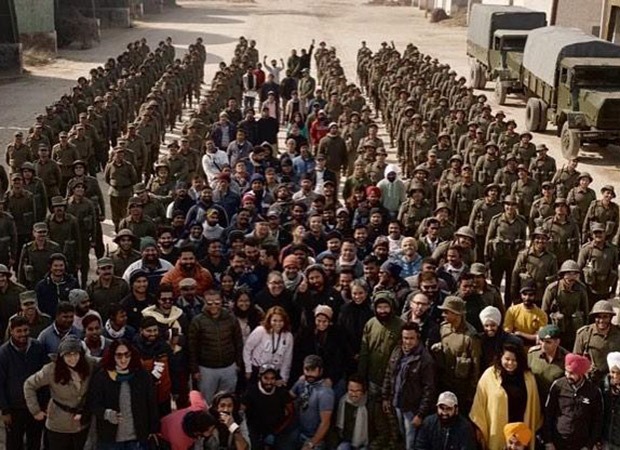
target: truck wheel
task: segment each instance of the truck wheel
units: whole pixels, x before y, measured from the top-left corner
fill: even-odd
[[[570,159],[575,157],[578,155],[581,145],[579,136],[576,131],[570,129],[567,121],[562,125],[561,140],[561,148],[562,154],[565,159]]]
[[[533,132],[537,131],[540,124],[540,109],[539,100],[536,98],[529,98],[527,102],[526,109],[526,114],[525,123],[527,131]]]
[[[546,103],[543,101],[539,99],[538,102],[539,102],[540,112],[539,125],[538,130],[541,132],[545,132],[547,128],[547,122],[548,124],[547,115],[547,111],[548,107]]]
[[[506,98],[507,94],[507,87],[503,85],[499,77],[495,80],[495,89],[494,91],[495,99],[498,104],[503,106],[505,103]]]

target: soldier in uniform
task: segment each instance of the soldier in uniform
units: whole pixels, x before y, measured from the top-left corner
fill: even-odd
[[[59,166],[61,171],[62,179],[60,187],[61,192],[65,192],[67,184],[73,175],[73,170],[72,165],[74,161],[79,160],[78,152],[75,146],[69,142],[67,132],[62,132],[59,134],[60,142],[53,147],[52,152],[52,158]]]
[[[8,144],[6,151],[6,164],[10,167],[11,173],[18,171],[23,163],[32,160],[31,147],[23,142],[23,133],[20,131],[14,133],[14,138],[12,143]]]
[[[113,239],[117,246],[117,249],[109,254],[110,259],[111,258],[114,265],[114,276],[121,277],[130,265],[141,258],[141,253],[135,249],[139,244],[139,239],[129,229],[121,229]]]
[[[97,272],[98,278],[92,281],[86,290],[91,301],[92,308],[100,313],[102,317],[108,317],[109,313],[109,305],[115,303],[119,304],[123,298],[129,294],[129,285],[120,277],[114,275],[114,261],[109,257],[102,257],[97,260]]]
[[[463,261],[466,265],[471,266],[476,261],[475,256],[475,233],[469,226],[462,226],[455,232],[452,240],[448,239],[438,245],[437,249],[433,252],[432,257],[434,258],[439,262],[446,259],[446,255],[449,249],[453,247],[458,247],[461,252]]]
[[[495,178],[496,174],[502,169],[502,163],[498,156],[499,150],[498,146],[492,142],[485,145],[485,154],[478,158],[474,170],[474,179],[483,186],[491,184]]]
[[[204,176],[204,171],[202,167],[202,157],[200,153],[197,149],[191,147],[189,141],[186,137],[181,137],[180,142],[179,156],[185,158],[187,166],[187,181],[191,180],[195,176],[200,175]]]
[[[461,168],[463,164],[463,158],[458,154],[452,156],[448,162],[449,166],[448,168],[444,170],[437,186],[436,199],[436,203],[445,202],[449,202],[452,187],[461,180]]]
[[[546,286],[550,282],[555,278],[557,271],[557,259],[553,254],[547,251],[547,244],[549,237],[543,228],[538,227],[531,233],[531,242],[529,247],[519,252],[514,267],[511,277],[512,285],[512,298],[517,299],[521,288],[529,282],[533,282],[536,289],[536,299],[539,306]]]
[[[517,174],[519,179],[511,186],[510,192],[511,196],[515,197],[518,203],[519,213],[529,219],[533,202],[541,190],[540,185],[534,180],[530,178],[530,173],[527,167],[520,163],[517,169]]]
[[[611,323],[612,319],[616,314],[610,302],[606,300],[600,300],[594,304],[589,315],[594,322],[579,329],[576,334],[575,343],[573,352],[588,357],[592,363],[590,377],[598,387],[608,373],[607,356],[610,352],[620,351],[620,328]]]
[[[593,222],[602,224],[605,228],[605,232],[606,236],[609,240],[613,239],[618,231],[620,223],[620,208],[612,199],[616,197],[614,186],[606,185],[601,188],[602,198],[591,203],[586,213],[582,229],[582,235],[587,236],[591,229]]]
[[[30,238],[33,224],[35,223],[36,209],[33,194],[26,190],[23,185],[23,176],[19,171],[11,174],[12,188],[6,193],[6,202],[5,207],[7,212],[11,214],[14,219],[18,237],[18,242],[17,247],[18,251],[14,259],[19,262],[20,253],[23,246]]]
[[[505,308],[499,288],[491,284],[487,279],[487,271],[485,265],[482,263],[473,263],[470,268],[469,273],[473,278],[474,288],[484,304],[485,305],[497,308],[503,317],[505,313]]]
[[[454,214],[454,221],[456,226],[463,226],[467,225],[475,202],[483,196],[483,189],[481,185],[474,180],[472,167],[468,164],[464,164],[461,170],[461,180],[452,187],[449,203]]]
[[[567,165],[556,171],[551,181],[556,187],[556,192],[559,197],[567,198],[569,191],[578,186],[579,182],[580,172],[576,170],[578,163],[578,158],[571,158],[567,163]]]
[[[48,198],[55,196],[60,195],[60,190],[62,183],[62,175],[60,167],[58,163],[50,158],[50,149],[46,147],[40,147],[38,151],[38,159],[35,161],[34,166],[36,177],[42,180]]]
[[[561,345],[561,330],[555,325],[551,324],[543,327],[538,331],[538,337],[540,344],[534,346],[529,349],[527,357],[529,367],[535,377],[540,398],[544,406],[549,391],[554,381],[564,376],[565,364],[564,366],[565,357],[570,352]]]
[[[48,238],[58,244],[67,260],[67,270],[71,273],[76,274],[77,270],[80,239],[80,227],[76,218],[71,214],[67,212],[67,202],[62,196],[56,196],[51,199],[52,213],[46,218],[45,222],[48,227]]]
[[[504,299],[507,308],[511,303],[511,278],[518,252],[524,247],[527,233],[527,220],[517,212],[517,200],[512,196],[506,196],[503,201],[504,208],[504,212],[493,217],[488,228],[485,244],[485,261],[492,262],[490,269],[491,273],[492,283],[496,286],[500,286],[503,277],[505,277],[506,285]]]
[[[577,263],[572,260],[567,260],[562,265],[558,273],[558,280],[553,282],[546,287],[542,300],[542,309],[549,317],[551,322],[557,325],[560,331],[560,335],[565,346],[569,348],[573,347],[576,331],[582,327],[585,323],[589,310],[587,288],[578,280],[581,272]]]
[[[466,304],[461,298],[454,296],[447,296],[440,307],[444,321],[440,327],[440,342],[433,345],[431,349],[437,363],[439,375],[438,379],[439,389],[443,391],[449,388],[459,397],[459,408],[461,413],[468,414],[472,404],[480,374],[481,346],[477,333],[474,327],[465,320]]]
[[[541,185],[546,181],[551,181],[555,174],[557,169],[555,159],[548,155],[548,149],[545,144],[537,144],[536,149],[537,157],[532,160],[529,166],[529,169],[532,174],[533,179],[537,181]]]
[[[570,208],[572,217],[575,217],[578,223],[580,230],[582,230],[588,208],[596,199],[596,193],[589,186],[593,180],[589,173],[583,171],[578,178],[578,185],[569,191],[567,197],[567,202]]]
[[[51,142],[43,133],[43,124],[37,123],[34,128],[33,132],[28,136],[26,143],[27,147],[29,147],[29,151],[21,151],[21,153],[17,153],[14,151],[10,154],[7,153],[8,163],[12,172],[18,171],[24,162],[32,162],[34,159],[40,145],[44,145],[51,148]]]
[[[503,205],[499,200],[500,186],[493,183],[487,185],[483,191],[483,198],[475,200],[469,219],[468,226],[475,231],[476,239],[476,248],[477,262],[485,263],[485,244],[486,234],[492,218],[497,215],[502,213],[503,209]]]
[[[86,134],[86,129],[83,124],[78,124],[75,128],[77,134],[69,139],[69,143],[73,144],[77,153],[77,159],[82,160],[87,162],[89,166],[89,171],[91,175],[95,175],[96,172],[95,167],[95,155],[92,142]]]
[[[409,188],[409,198],[402,204],[397,217],[400,222],[405,226],[405,236],[413,236],[415,235],[423,220],[431,215],[431,209],[427,202],[424,199],[424,189],[422,185],[418,183],[412,183]]]
[[[505,161],[505,166],[495,174],[494,183],[499,185],[501,189],[501,193],[500,198],[503,198],[507,195],[509,195],[513,184],[517,182],[519,178],[517,172],[517,161],[516,156],[512,155],[508,155]]]
[[[112,212],[112,219],[115,225],[116,232],[119,230],[119,224],[125,215],[129,198],[132,196],[133,186],[138,181],[136,172],[133,166],[124,160],[124,151],[117,147],[114,152],[113,160],[107,164],[104,173],[104,177],[106,182],[110,187],[109,193]]]
[[[591,225],[592,234],[592,240],[582,246],[579,253],[578,262],[579,266],[583,271],[583,275],[585,283],[588,289],[588,296],[591,303],[601,299],[608,299],[615,288],[618,278],[618,248],[609,242],[606,235],[604,225],[596,222]]]
[[[86,195],[86,183],[81,181],[76,181],[73,186],[72,194],[67,203],[67,211],[76,218],[79,225],[80,231],[78,250],[76,257],[76,267],[80,272],[80,280],[82,288],[86,286],[90,264],[89,256],[91,247],[96,246],[96,241],[99,231],[97,225],[99,225],[99,218],[96,204],[89,199]]]
[[[160,226],[166,224],[166,212],[160,200],[149,192],[144,184],[145,183],[139,183],[134,186],[134,194],[140,199],[144,216],[152,220],[156,226]]]
[[[529,224],[530,230],[542,226],[543,222],[554,214],[554,185],[549,181],[545,181],[541,187],[542,189],[542,195],[533,202],[530,212],[529,219]]]
[[[45,277],[49,269],[49,258],[52,254],[61,252],[62,251],[59,245],[48,238],[48,227],[45,222],[35,223],[32,229],[33,240],[25,244],[22,249],[20,255],[17,273],[17,278],[19,282],[30,289],[33,289],[36,284]]]
[[[128,206],[128,216],[122,219],[119,225],[119,229],[130,229],[135,236],[143,237],[148,236],[155,238],[157,237],[156,226],[154,222],[149,217],[144,214],[142,200],[138,197],[133,197],[129,199]]]
[[[189,175],[187,159],[179,153],[179,146],[177,141],[174,140],[167,146],[168,150],[168,156],[165,158],[169,166],[171,178],[176,182],[181,181],[188,182],[188,173]]]
[[[505,157],[512,152],[513,147],[520,141],[520,135],[514,130],[518,127],[514,120],[510,120],[506,122],[506,131],[500,134],[497,141],[500,151],[500,156]]]
[[[512,152],[517,158],[518,163],[525,165],[526,168],[529,168],[531,161],[535,157],[536,153],[536,146],[530,141],[534,138],[530,132],[524,132],[519,135],[519,142],[512,147]]]
[[[131,123],[127,125],[127,132],[123,138],[126,142],[127,150],[132,152],[132,162],[139,177],[143,177],[151,171],[148,167],[149,159],[149,150],[146,145],[145,140],[141,135],[137,133],[137,129],[135,124]]]
[[[11,214],[5,211],[6,197],[0,197],[0,264],[3,264],[8,267],[14,267],[16,263],[19,254],[17,234],[17,231],[14,218]]]
[[[48,211],[48,198],[43,181],[39,178],[35,176],[35,169],[34,164],[30,162],[27,162],[22,165],[21,172],[22,172],[24,189],[32,193],[35,203],[35,221],[39,222],[44,220]]]
[[[554,215],[544,220],[542,226],[549,235],[550,239],[549,246],[549,251],[555,255],[558,261],[558,265],[562,265],[565,261],[571,259],[576,261],[580,246],[580,233],[578,224],[569,212],[569,208],[565,198],[556,198],[554,202]]]

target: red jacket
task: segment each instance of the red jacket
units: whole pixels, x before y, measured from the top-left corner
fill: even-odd
[[[193,273],[191,274],[186,274],[181,268],[180,261],[177,261],[175,267],[166,273],[161,280],[161,284],[165,283],[169,283],[173,285],[175,297],[180,295],[180,291],[179,284],[182,279],[187,278],[193,278],[196,282],[196,295],[203,295],[205,291],[211,289],[214,285],[214,280],[209,270],[202,267],[197,263]]]
[[[185,434],[182,428],[182,423],[185,416],[188,412],[194,411],[207,410],[208,408],[207,404],[199,391],[190,391],[190,406],[186,408],[175,411],[161,419],[161,437],[171,445],[172,450],[187,450],[195,443],[196,439]]]
[[[328,134],[329,130],[328,124],[322,125],[317,118],[312,123],[310,133],[312,145],[317,146],[322,138]]]

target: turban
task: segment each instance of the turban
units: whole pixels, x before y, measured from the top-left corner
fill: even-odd
[[[500,325],[501,321],[501,313],[499,309],[492,306],[488,306],[479,313],[479,317],[482,324],[483,325],[489,320],[493,322],[497,325]]]
[[[568,353],[565,358],[565,368],[578,375],[583,376],[589,371],[591,365],[590,361],[587,357],[572,353]]]
[[[607,363],[608,367],[610,370],[614,367],[620,369],[620,352],[610,352],[607,356]]]
[[[528,445],[532,437],[532,432],[525,423],[521,422],[517,422],[513,423],[509,423],[504,426],[504,435],[507,443],[513,436],[523,445]]]
[[[376,186],[368,186],[366,189],[366,196],[370,196],[373,192],[376,196],[381,197],[381,190]]]

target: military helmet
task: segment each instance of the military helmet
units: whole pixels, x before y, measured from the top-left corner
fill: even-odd
[[[475,241],[476,237],[474,232],[472,228],[468,226],[462,226],[455,232],[455,236],[463,236],[469,238],[474,241]]]
[[[616,314],[611,303],[609,301],[605,300],[599,300],[599,301],[595,303],[590,313],[588,314],[591,316],[599,314],[609,314],[614,315]]]
[[[571,272],[580,272],[581,270],[578,264],[573,260],[570,260],[570,259],[563,262],[558,273],[560,275]]]

